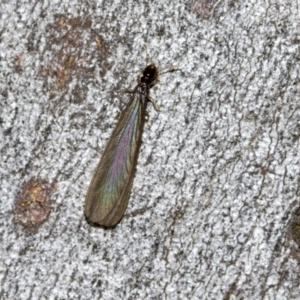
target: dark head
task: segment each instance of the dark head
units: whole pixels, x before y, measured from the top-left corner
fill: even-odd
[[[150,86],[150,87],[154,85],[157,81],[158,80],[159,72],[158,68],[153,64],[149,64],[144,70],[142,76],[140,80],[141,83],[144,83]]]

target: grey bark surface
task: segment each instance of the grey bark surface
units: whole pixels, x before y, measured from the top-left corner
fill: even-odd
[[[300,299],[300,254],[297,242],[297,218],[299,210],[300,157],[299,144],[300,131],[299,78],[300,44],[299,1],[165,1],[69,1],[2,1],[0,5],[0,199],[0,299],[271,299]],[[92,227],[86,223],[83,213],[84,200],[89,183],[120,112],[131,96],[117,92],[136,85],[136,77],[145,65],[145,43],[149,50],[149,60],[163,68],[176,65],[181,71],[162,75],[159,82],[151,91],[151,95],[162,108],[158,113],[148,104],[149,120],[146,125],[129,203],[122,221],[113,230]],[[56,184],[52,198],[52,211],[47,221],[34,231],[22,227],[14,221],[14,207],[23,186],[34,177]]]

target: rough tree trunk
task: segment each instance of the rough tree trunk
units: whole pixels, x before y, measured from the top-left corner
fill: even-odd
[[[299,1],[164,1],[70,1],[61,4],[51,1],[21,1],[3,1],[0,5],[0,180],[1,184],[0,231],[0,299],[288,299],[300,299],[299,251],[300,231],[299,205],[300,163],[299,139],[300,135],[299,72],[300,48]],[[83,214],[84,200],[89,183],[120,112],[129,100],[130,95],[119,93],[122,89],[135,86],[137,76],[145,65],[145,43],[149,50],[149,59],[161,67],[176,66],[180,71],[162,75],[159,82],[151,91],[151,95],[162,108],[158,113],[148,104],[149,119],[146,125],[129,203],[123,219],[116,228],[109,230],[92,227],[85,221]]]

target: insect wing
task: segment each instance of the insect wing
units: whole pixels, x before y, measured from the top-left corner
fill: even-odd
[[[138,89],[134,92],[132,100],[123,111],[108,143],[89,187],[85,202],[85,214],[89,222],[98,224],[106,227],[110,227],[116,225],[122,217],[127,205],[136,166],[143,128],[144,127],[147,99]]]

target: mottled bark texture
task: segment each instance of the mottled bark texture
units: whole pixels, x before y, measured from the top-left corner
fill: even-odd
[[[65,2],[14,0],[0,3],[0,199],[0,299],[194,299],[299,299],[300,221],[299,213],[300,153],[299,63],[300,53],[299,1],[230,1],[84,1],[72,0]],[[135,87],[137,75],[146,66],[144,44],[150,49],[148,63],[153,62],[162,68],[173,66],[182,70],[162,77],[150,94],[162,108],[158,113],[148,105],[149,117],[146,123],[129,204],[121,223],[112,230],[91,227],[84,218],[83,207],[88,185],[120,112],[129,101],[129,96],[118,91]],[[33,231],[15,222],[17,203],[29,181],[48,182],[51,189],[51,212]],[[46,195],[43,190],[34,188],[27,196],[31,204],[39,205]]]

